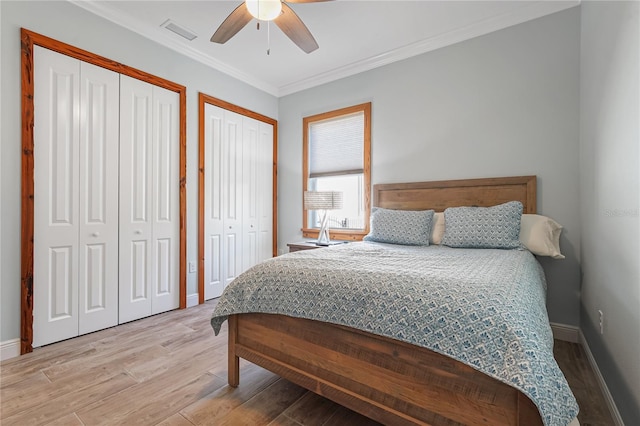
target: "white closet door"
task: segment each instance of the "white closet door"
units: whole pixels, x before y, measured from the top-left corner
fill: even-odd
[[[152,145],[153,85],[122,75],[120,95],[120,165],[119,264],[119,323],[125,322],[151,315],[152,309],[151,278],[153,233],[152,202]]]
[[[226,110],[223,131],[223,162],[222,166],[223,176],[223,257],[224,265],[222,269],[223,273],[223,282],[225,287],[242,272],[242,192],[243,188],[242,175],[243,142],[242,138],[243,126],[243,116]]]
[[[260,262],[259,225],[260,196],[261,184],[260,179],[264,177],[260,173],[259,121],[246,117],[243,119],[243,179],[242,206],[243,212],[242,225],[243,229],[242,236],[242,251],[243,271]]]
[[[222,150],[223,144],[224,110],[209,104],[205,104],[204,122],[205,142],[204,154],[205,158],[204,197],[204,230],[199,231],[204,233],[204,298],[207,300],[218,297],[222,294],[224,287],[222,268],[224,261],[222,253],[223,227],[222,197],[223,187]]]
[[[79,192],[80,196],[79,221],[79,286],[78,290],[79,310],[79,335],[113,326],[118,324],[118,169],[119,75],[106,69],[81,62],[80,99],[81,110],[80,131]]]
[[[257,171],[258,179],[257,199],[258,211],[258,227],[259,231],[258,244],[258,261],[262,261],[269,258],[273,257],[273,125],[265,123],[260,123],[259,132]]]
[[[36,347],[78,335],[78,273],[79,191],[78,187],[79,135],[79,97],[80,65],[79,61],[34,45],[34,91],[37,95],[34,99],[34,139],[36,143],[34,153],[34,299],[33,346]]]
[[[179,307],[179,94],[104,69],[36,46],[34,50],[35,119],[34,182],[34,346],[39,346]]]
[[[273,126],[262,123],[256,120],[206,103],[204,115],[204,161],[205,165],[204,188],[204,273],[205,300],[219,297],[227,285],[242,272],[262,260],[272,256],[272,196]]]
[[[153,206],[152,213],[153,223],[151,291],[152,297],[152,314],[168,311],[179,307],[179,144],[179,94],[159,87],[153,86],[153,149],[152,182]]]

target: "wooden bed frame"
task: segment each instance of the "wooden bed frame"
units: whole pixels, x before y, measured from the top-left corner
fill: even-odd
[[[540,414],[531,400],[515,388],[494,379],[462,363],[424,348],[350,328],[321,322],[279,315],[251,313],[229,316],[229,386],[239,386],[239,357],[244,358],[314,392],[384,424],[393,425],[542,425]],[[374,185],[374,206],[399,209],[434,209],[441,212],[445,207],[466,205],[489,206],[513,200],[523,201],[525,213],[536,213],[536,176]]]

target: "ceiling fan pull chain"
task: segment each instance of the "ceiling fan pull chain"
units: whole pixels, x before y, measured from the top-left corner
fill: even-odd
[[[267,21],[267,55],[270,55],[270,21]]]

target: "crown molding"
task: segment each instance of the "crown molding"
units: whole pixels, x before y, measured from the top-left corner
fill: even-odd
[[[289,84],[279,87],[278,96],[284,96],[373,69],[448,46],[535,19],[579,5],[581,0],[557,1],[547,1],[543,0],[526,5],[514,12],[506,13],[489,18],[458,29],[416,42],[406,46],[357,62]]]
[[[66,0],[71,3],[168,48],[274,96],[281,97],[393,63],[506,28],[579,5],[581,0],[542,0],[525,4],[517,10],[499,15],[426,39],[356,62],[288,84],[277,87],[250,74],[241,71],[203,53],[193,48],[186,43],[172,38],[167,35],[159,33],[157,29],[107,7],[107,2],[97,3],[92,0]]]
[[[98,3],[92,0],[66,0],[69,2],[92,13],[138,34],[150,40],[230,76],[274,96],[278,96],[278,88],[262,80],[241,71],[209,56],[190,46],[185,42],[174,39],[168,34],[159,33],[156,28],[143,23],[127,15],[114,10],[108,7],[106,2]]]

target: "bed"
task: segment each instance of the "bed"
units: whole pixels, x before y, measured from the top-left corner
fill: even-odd
[[[480,350],[466,341],[463,330],[451,334],[450,329],[469,327],[454,320],[460,312],[446,286],[429,289],[430,295],[444,297],[433,308],[452,304],[447,313],[438,314],[432,320],[446,322],[448,327],[426,333],[431,341],[421,341],[421,330],[409,330],[421,321],[413,318],[405,324],[406,328],[379,325],[370,319],[377,313],[391,312],[385,302],[396,280],[419,293],[427,287],[410,284],[422,280],[407,261],[422,265],[420,255],[440,258],[437,268],[455,270],[470,258],[477,265],[489,264],[482,256],[498,256],[495,250],[459,250],[440,247],[412,248],[416,259],[408,261],[407,250],[385,244],[352,243],[342,246],[289,254],[254,267],[229,286],[213,313],[212,324],[217,333],[223,321],[229,319],[228,379],[231,386],[239,386],[239,358],[244,358],[310,390],[384,424],[399,425],[433,424],[438,425],[567,425],[577,414],[577,405],[552,356],[552,338],[544,304],[544,287],[537,286],[542,294],[510,293],[509,299],[525,303],[513,311],[525,310],[527,304],[543,305],[533,317],[536,324],[534,346],[517,341],[517,336],[530,326],[520,318],[521,328],[506,326],[497,340],[511,355],[506,356],[491,346],[482,345]],[[398,210],[442,210],[458,206],[492,206],[514,200],[521,202],[525,213],[536,213],[536,180],[535,176],[374,185],[374,206]],[[373,271],[362,269],[360,275],[351,276],[353,281],[366,280],[367,276],[383,277],[390,287],[368,285],[367,301],[377,308],[372,311],[358,302],[366,297],[352,289],[347,292],[335,285],[341,262],[347,264],[349,256],[354,258],[350,265],[370,263]],[[503,263],[527,269],[529,275],[541,274],[541,267],[527,250],[502,251],[512,256]],[[276,300],[286,294],[293,299],[285,304],[295,309],[289,312],[268,308],[253,309],[244,303],[251,299]],[[413,302],[429,303],[429,295],[411,293],[398,305],[405,319],[420,310]],[[491,366],[486,367],[484,358],[499,356],[504,363],[528,372],[504,377]],[[334,287],[303,287],[306,280],[315,283],[323,273]],[[473,356],[450,353],[450,347],[460,347],[471,346]],[[243,281],[256,283],[269,282],[277,287],[241,287]],[[318,303],[309,301],[315,288],[321,297]],[[403,277],[394,278],[392,269],[406,271]],[[449,342],[448,348],[433,338],[438,335]],[[385,269],[383,258],[392,259],[390,269]],[[469,280],[474,281],[474,271],[485,268],[473,266]],[[315,268],[300,269],[302,264],[322,266]],[[481,336],[487,333],[479,328],[472,333]],[[289,282],[285,278],[290,271],[293,276]],[[268,279],[269,269],[276,278]],[[315,317],[307,311],[320,312]],[[231,306],[240,300],[241,307]],[[345,321],[348,315],[356,320]],[[532,296],[537,302],[527,302]]]

